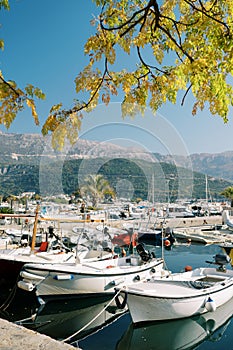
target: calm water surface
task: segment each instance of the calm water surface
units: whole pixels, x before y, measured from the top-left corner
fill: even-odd
[[[57,339],[66,339],[71,337],[68,342],[85,350],[168,350],[189,349],[210,350],[214,349],[233,350],[233,300],[217,309],[216,312],[181,320],[149,324],[138,327],[132,325],[129,313],[123,313],[116,309],[114,303],[109,305],[103,313],[102,311],[109,302],[110,298],[99,298],[81,301],[77,299],[52,302],[40,307],[37,300],[33,294],[13,289],[2,302],[1,317],[14,321],[21,321],[26,326]],[[221,252],[220,247],[213,245],[206,246],[198,245],[174,245],[172,250],[163,252],[168,270],[175,272],[182,271],[186,265],[190,265],[194,268],[208,265],[205,261],[212,261],[215,254]],[[157,256],[161,256],[161,248],[152,248]],[[88,324],[96,315],[100,315],[92,323]],[[33,322],[28,318],[32,315],[34,315]]]

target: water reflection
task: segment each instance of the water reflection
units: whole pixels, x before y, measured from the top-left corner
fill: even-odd
[[[190,349],[207,339],[215,341],[220,341],[223,335],[230,323],[233,312],[233,299],[212,313],[208,313],[195,317],[173,321],[145,324],[139,326],[135,326],[131,323],[123,336],[118,343],[116,350],[136,350],[134,349],[143,350],[167,350]]]
[[[118,310],[114,301],[112,303],[108,295],[100,297],[83,299],[70,299],[66,300],[52,301],[40,306],[31,324],[24,324],[29,328],[34,329],[55,339],[66,339],[66,341],[70,343],[89,335],[112,322],[121,316],[126,310]]]

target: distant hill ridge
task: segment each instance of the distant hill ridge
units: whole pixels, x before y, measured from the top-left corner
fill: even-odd
[[[153,161],[153,158],[151,154],[145,152],[143,149],[130,147],[126,148],[113,144],[105,142],[101,142],[79,139],[74,146],[66,145],[61,152],[53,150],[50,146],[50,137],[45,138],[41,135],[37,134],[22,134],[4,133],[0,132],[0,148],[1,146],[0,163],[4,162],[10,164],[18,162],[24,163],[39,164],[41,157],[57,158],[66,156],[67,159],[77,159],[103,157],[138,158],[149,161]]]
[[[55,187],[54,170],[54,161],[62,161],[64,164],[63,175],[63,187],[66,193],[71,193],[76,190],[78,185],[77,180],[78,167],[83,159],[88,160],[88,169],[93,169],[95,164],[102,164],[102,159],[109,163],[103,167],[103,173],[109,180],[114,187],[121,176],[126,179],[129,173],[130,179],[134,178],[134,188],[135,188],[140,185],[135,182],[141,182],[140,188],[138,187],[137,194],[138,197],[143,197],[147,190],[148,186],[146,182],[142,184],[141,180],[144,175],[140,173],[140,169],[130,160],[135,159],[140,159],[141,169],[147,169],[149,165],[154,163],[152,169],[160,169],[164,172],[165,178],[169,181],[171,188],[174,187],[174,194],[176,190],[175,180],[177,172],[176,167],[186,168],[186,164],[190,163],[191,158],[194,175],[194,196],[201,198],[205,197],[205,174],[209,175],[209,183],[211,184],[213,196],[219,196],[222,190],[233,182],[233,151],[230,151],[217,154],[212,154],[204,153],[191,155],[190,158],[177,155],[164,155],[157,153],[152,154],[146,153],[144,149],[129,147],[128,148],[105,142],[101,142],[79,139],[74,147],[66,146],[62,152],[54,151],[50,146],[50,139],[37,134],[16,134],[0,132],[0,145],[1,149],[0,160],[0,194],[5,193],[19,193],[31,191],[36,191],[40,188],[39,181],[39,173],[41,170],[41,163],[47,167],[49,175],[51,172],[51,187]]]
[[[191,154],[190,157],[192,164],[193,170],[206,174],[213,177],[218,178],[224,179],[229,181],[233,181],[233,151],[228,151],[220,153],[212,154],[209,153]],[[176,156],[172,157],[168,155],[156,155],[160,160],[167,163],[171,163],[174,158],[177,166],[186,167],[187,158],[180,156]]]

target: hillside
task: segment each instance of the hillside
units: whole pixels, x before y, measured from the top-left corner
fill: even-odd
[[[197,171],[208,175],[212,177],[224,179],[228,181],[233,182],[233,151],[224,152],[215,154],[206,153],[194,154],[190,155],[192,166],[194,171]],[[185,167],[187,163],[187,158],[180,156],[176,156],[164,155],[156,154],[156,156],[160,161],[168,163],[174,163],[174,159],[178,166]]]
[[[178,198],[206,198],[206,183],[205,174],[208,174],[209,196],[219,199],[219,195],[224,188],[230,185],[233,180],[233,175],[230,170],[233,164],[233,151],[214,155],[207,154],[191,155],[194,173],[186,169],[187,159],[177,156],[157,154],[153,157],[138,148],[126,148],[108,143],[103,143],[85,140],[79,140],[73,148],[68,146],[61,152],[56,152],[49,146],[49,140],[34,134],[8,134],[0,133],[1,154],[0,159],[0,195],[18,194],[24,192],[35,192],[43,195],[50,194],[66,193],[70,194],[75,191],[86,176],[92,173],[100,173],[104,175],[120,196],[131,197],[162,201],[169,199],[174,200]]]

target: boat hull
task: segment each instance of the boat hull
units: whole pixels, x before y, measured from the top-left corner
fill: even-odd
[[[105,294],[114,294],[116,286],[121,286],[130,283],[135,283],[141,280],[163,273],[163,259],[153,259],[153,260],[139,266],[125,265],[118,265],[112,260],[108,260],[91,264],[73,265],[62,267],[51,265],[53,266],[44,266],[33,264],[25,265],[21,273],[23,280],[19,281],[18,286],[23,289],[25,284],[25,289],[31,290],[36,289],[36,295],[44,300],[49,299],[52,297],[77,296],[89,296]]]

